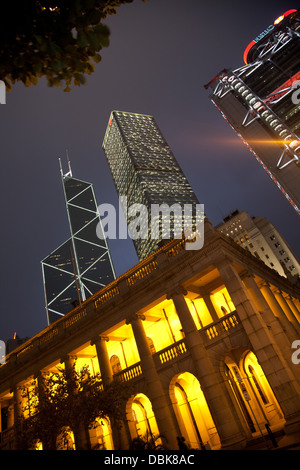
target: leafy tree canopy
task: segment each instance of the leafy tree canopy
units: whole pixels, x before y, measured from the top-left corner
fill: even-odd
[[[74,84],[78,86],[86,82],[85,74],[92,74],[94,70],[94,63],[98,63],[101,59],[100,51],[104,47],[109,47],[110,29],[102,22],[106,17],[116,13],[119,6],[134,1],[129,0],[24,0],[22,1],[8,1],[1,4],[0,27],[0,78],[5,82],[7,90],[11,90],[14,83],[21,81],[27,86],[37,83],[39,78],[44,76],[50,86],[60,86],[63,82],[65,86],[64,91],[70,91],[70,86]]]
[[[87,428],[93,427],[96,419],[107,417],[115,422],[119,422],[125,415],[125,404],[132,393],[131,384],[115,381],[103,390],[100,374],[91,375],[87,366],[77,371],[74,363],[72,370],[59,369],[55,372],[51,372],[43,376],[42,383],[38,384],[35,380],[22,388],[23,402],[21,408],[22,414],[19,419],[19,433],[22,443],[22,448],[33,449],[36,442],[43,442],[44,449],[55,449],[57,444],[57,437],[65,438],[63,431],[69,428],[75,432],[83,423]]]

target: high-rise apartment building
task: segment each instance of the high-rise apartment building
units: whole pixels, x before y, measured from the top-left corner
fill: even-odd
[[[113,111],[110,116],[103,143],[103,147],[118,195],[126,201],[127,208],[139,203],[147,208],[147,214],[142,219],[140,230],[144,235],[133,240],[138,257],[141,261],[156,250],[161,239],[181,238],[183,231],[183,215],[184,205],[188,204],[195,209],[198,202],[197,198],[192,189],[165,139],[152,116],[118,111]],[[163,205],[169,208],[175,204],[179,204],[182,211],[179,218],[175,212],[166,210],[165,214],[153,214],[152,208]],[[185,214],[184,222],[192,228],[195,214],[193,210],[193,215]],[[153,231],[153,224],[159,224],[158,237],[152,235],[151,228],[151,221]],[[123,203],[123,207],[129,226],[132,219]]]
[[[247,212],[236,210],[224,218],[222,223],[215,227],[224,234],[232,238],[236,243],[250,252],[259,259],[263,261],[266,265],[275,270],[282,276],[292,275],[299,279],[300,273],[300,266],[297,258],[283,237],[272,223],[265,218],[259,217],[251,217]]]
[[[232,71],[224,69],[204,87],[213,89],[211,99],[230,125],[247,146],[297,212],[300,215],[300,101],[299,97],[300,73],[300,10],[289,10],[279,17],[251,42],[246,49],[244,55],[244,65]]]
[[[92,184],[72,177],[71,166],[65,175],[61,169],[62,180],[71,234],[70,238],[55,250],[42,261],[42,268],[47,315],[49,324],[60,318],[100,289],[116,278],[107,242],[104,235],[100,239],[98,235],[103,229]]]

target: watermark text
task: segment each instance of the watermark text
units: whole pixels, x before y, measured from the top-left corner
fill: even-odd
[[[128,206],[127,196],[119,196],[118,218],[116,209],[113,204],[104,203],[99,206],[98,210],[102,223],[97,226],[96,232],[99,239],[127,239],[128,237],[133,240],[144,239],[160,240],[179,239],[185,239],[185,250],[198,250],[202,248],[204,243],[204,221],[205,217],[203,204],[183,204],[175,203],[171,205],[165,204],[152,204],[149,208],[139,202]]]
[[[4,364],[5,363],[6,353],[6,343],[4,341],[0,340],[0,364]]]
[[[6,89],[4,81],[0,80],[0,104],[6,104]]]
[[[294,340],[292,344],[292,349],[295,349],[291,357],[292,362],[296,365],[300,364],[300,340]]]
[[[292,101],[294,105],[300,104],[300,80],[295,80],[292,85],[292,89],[295,90],[292,94]]]

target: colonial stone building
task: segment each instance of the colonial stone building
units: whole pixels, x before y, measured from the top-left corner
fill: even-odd
[[[134,390],[124,409],[124,422],[121,430],[114,429],[108,417],[91,430],[89,436],[92,447],[98,443],[104,449],[128,449],[133,438],[144,437],[149,433],[165,435],[169,449],[178,449],[176,436],[182,436],[193,449],[208,446],[212,449],[240,449],[266,431],[266,423],[273,432],[293,433],[300,430],[300,366],[292,362],[292,342],[300,338],[300,287],[268,267],[261,261],[216,230],[206,220],[204,247],[200,250],[186,250],[182,240],[173,240],[101,290],[82,304],[10,353],[0,368],[0,399],[3,419],[1,437],[1,449],[15,449],[18,441],[14,425],[20,412],[20,387],[33,379],[60,366],[68,367],[72,359],[76,358],[76,368],[88,365],[92,373],[100,371],[104,387],[113,380],[131,381]],[[78,430],[70,429],[70,443]],[[35,448],[42,448],[43,443],[37,443]]]

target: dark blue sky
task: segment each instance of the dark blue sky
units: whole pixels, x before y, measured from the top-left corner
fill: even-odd
[[[285,11],[299,6],[287,1],[220,1],[206,2],[198,0],[148,0],[146,4],[136,0],[131,4],[122,6],[117,14],[106,21],[111,31],[110,47],[103,50],[102,59],[85,85],[65,94],[62,89],[49,88],[44,80],[29,88],[18,83],[7,96],[7,105],[0,105],[1,193],[1,279],[0,339],[7,340],[16,331],[20,337],[32,336],[47,326],[40,261],[70,236],[59,171],[58,156],[66,163],[66,147],[72,164],[73,176],[93,183],[99,205],[103,202],[117,204],[118,200],[102,148],[102,143],[111,110],[127,111],[153,115],[210,219],[214,225],[221,222],[223,217],[235,209],[245,210],[251,214],[268,218],[280,231],[299,257],[299,217],[210,101],[208,93],[202,86],[224,68],[236,68],[242,65],[243,52],[248,43]],[[121,241],[108,241],[118,276],[138,262],[131,242]]]

